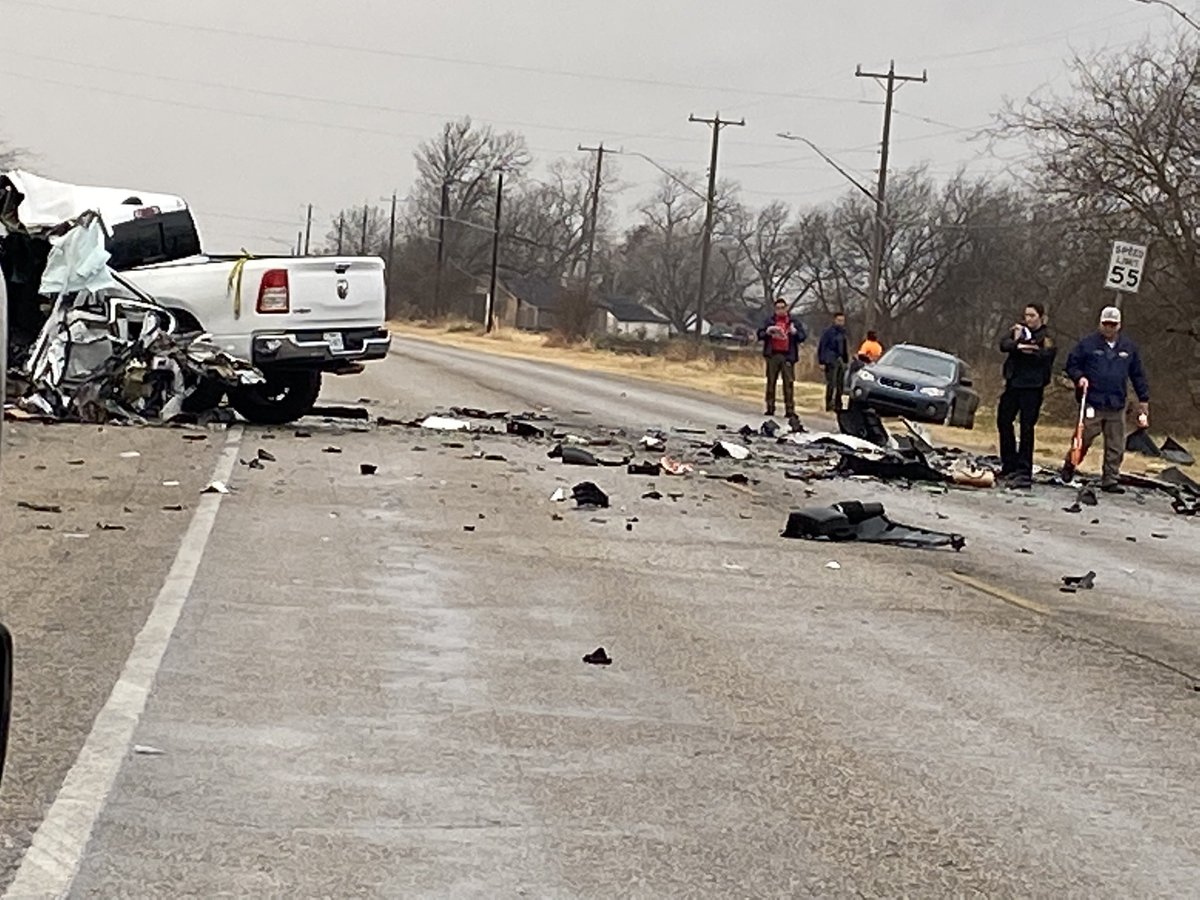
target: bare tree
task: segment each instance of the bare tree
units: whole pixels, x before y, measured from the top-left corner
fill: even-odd
[[[326,255],[339,252],[339,231],[342,255],[364,255],[386,256],[390,230],[390,209],[368,205],[343,209],[331,219],[330,228],[326,235],[323,251]],[[366,215],[365,242],[364,237],[364,211]]]
[[[780,201],[774,201],[755,213],[740,207],[733,216],[732,230],[741,249],[743,263],[751,271],[757,282],[755,291],[746,298],[747,303],[766,308],[775,297],[786,294],[800,272],[804,256],[801,244],[801,230],[798,224],[792,221],[789,207]],[[796,290],[797,298],[804,293],[806,285]]]

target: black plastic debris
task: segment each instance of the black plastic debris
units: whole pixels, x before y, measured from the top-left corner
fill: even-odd
[[[595,484],[591,482],[582,482],[572,487],[572,496],[578,507],[594,507],[605,508],[609,507],[609,497]]]
[[[661,464],[656,462],[636,462],[628,464],[627,473],[631,475],[653,476],[657,476],[661,475],[662,469]]]
[[[564,465],[595,466],[600,466],[599,460],[590,452],[579,447],[558,445],[555,449],[559,452],[551,451],[551,457],[560,456]]]
[[[744,460],[749,458],[751,454],[750,449],[742,445],[736,444],[726,441],[716,441],[711,448],[711,452],[715,458],[732,458],[736,460]]]
[[[118,524],[102,522],[97,522],[96,529],[102,531],[127,531],[126,526]]]
[[[257,457],[254,457],[249,460],[240,460],[241,464],[251,469],[261,469],[265,468],[262,460]]]
[[[328,446],[323,448],[322,452],[326,454],[341,454],[342,452],[341,448],[334,446]]]
[[[450,412],[454,415],[462,418],[489,419],[503,419],[509,416],[509,411],[492,412],[477,408],[452,406]]]
[[[1079,502],[1077,501],[1068,507],[1062,507],[1063,511],[1068,513],[1077,514],[1082,512],[1082,508]]]
[[[473,532],[477,529],[475,525],[464,525],[462,529],[466,532]]]
[[[360,473],[365,476],[371,476],[376,474],[378,469],[377,465],[364,463],[360,465]]]
[[[1094,487],[1090,486],[1084,486],[1079,489],[1077,495],[1076,502],[1084,506],[1094,507],[1098,505],[1098,499]]]
[[[765,437],[776,437],[780,429],[779,424],[773,420],[766,420],[761,425],[759,429],[759,434]]]
[[[604,647],[600,646],[595,650],[583,656],[582,661],[591,665],[607,666],[612,664],[613,660],[607,654]]]
[[[312,408],[308,415],[317,417],[359,420],[368,420],[370,416],[367,410],[359,407],[339,406],[318,406]]]
[[[887,446],[889,435],[875,410],[852,402],[847,409],[837,411],[838,428],[841,433],[854,436],[882,447]]]
[[[1171,437],[1167,437],[1164,441],[1160,448],[1161,456],[1165,459],[1177,465],[1188,466],[1194,465],[1196,461],[1195,458],[1188,449]]]
[[[482,457],[486,461],[504,462],[508,460],[504,455],[497,453],[487,453]]]
[[[306,430],[299,429],[294,432],[294,436],[298,438],[312,438],[312,433]]]
[[[62,506],[55,504],[45,504],[26,501],[18,501],[17,506],[18,508],[41,513],[62,514]]]
[[[1131,432],[1126,439],[1126,451],[1154,458],[1161,457],[1161,452],[1150,437],[1147,429],[1142,428]]]
[[[660,500],[663,498],[663,494],[655,489],[642,494],[642,499],[656,500]]]
[[[743,437],[750,437],[756,434],[755,428],[747,424],[742,426],[737,432]]]
[[[1088,571],[1085,575],[1079,576],[1063,576],[1060,591],[1067,593],[1073,593],[1079,590],[1091,590],[1094,586],[1094,581],[1097,574],[1093,571]]]
[[[961,534],[936,531],[904,525],[888,519],[881,503],[846,501],[830,507],[811,507],[792,512],[781,535],[786,538],[848,542],[854,541],[886,544],[917,549],[949,547],[958,552],[965,546],[965,538]]]
[[[506,424],[506,429],[507,433],[516,436],[530,438],[541,438],[545,436],[545,430],[528,422],[521,420],[509,420]]]
[[[266,462],[277,462],[276,457],[271,453],[261,448],[259,448],[256,455],[259,460]]]
[[[931,467],[923,454],[911,449],[906,451],[886,451],[879,455],[869,456],[852,452],[843,452],[835,473],[841,475],[861,475],[885,480],[903,480],[941,483],[947,481],[947,477]]]

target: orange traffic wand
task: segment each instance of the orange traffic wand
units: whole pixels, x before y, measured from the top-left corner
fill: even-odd
[[[1078,467],[1081,463],[1085,454],[1084,437],[1085,421],[1087,401],[1087,393],[1086,388],[1082,393],[1078,422],[1072,437],[1068,460],[1072,467]]]

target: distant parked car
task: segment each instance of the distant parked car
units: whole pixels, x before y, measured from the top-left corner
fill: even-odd
[[[888,349],[878,362],[861,367],[850,377],[849,392],[850,403],[871,407],[881,415],[898,415],[919,421],[972,429],[981,397],[974,391],[970,370],[965,362],[953,355],[917,345],[899,344]]]

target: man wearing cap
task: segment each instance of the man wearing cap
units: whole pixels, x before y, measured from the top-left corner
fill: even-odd
[[[1118,480],[1125,449],[1125,414],[1128,386],[1131,382],[1139,402],[1139,420],[1148,425],[1149,405],[1149,388],[1139,351],[1134,342],[1121,333],[1122,312],[1117,307],[1105,307],[1101,313],[1099,331],[1083,338],[1069,354],[1065,371],[1086,401],[1083,449],[1085,454],[1099,434],[1104,434],[1104,457],[1101,490],[1111,493],[1125,493]],[[1062,479],[1067,482],[1072,480],[1076,469],[1067,458],[1062,470]]]

